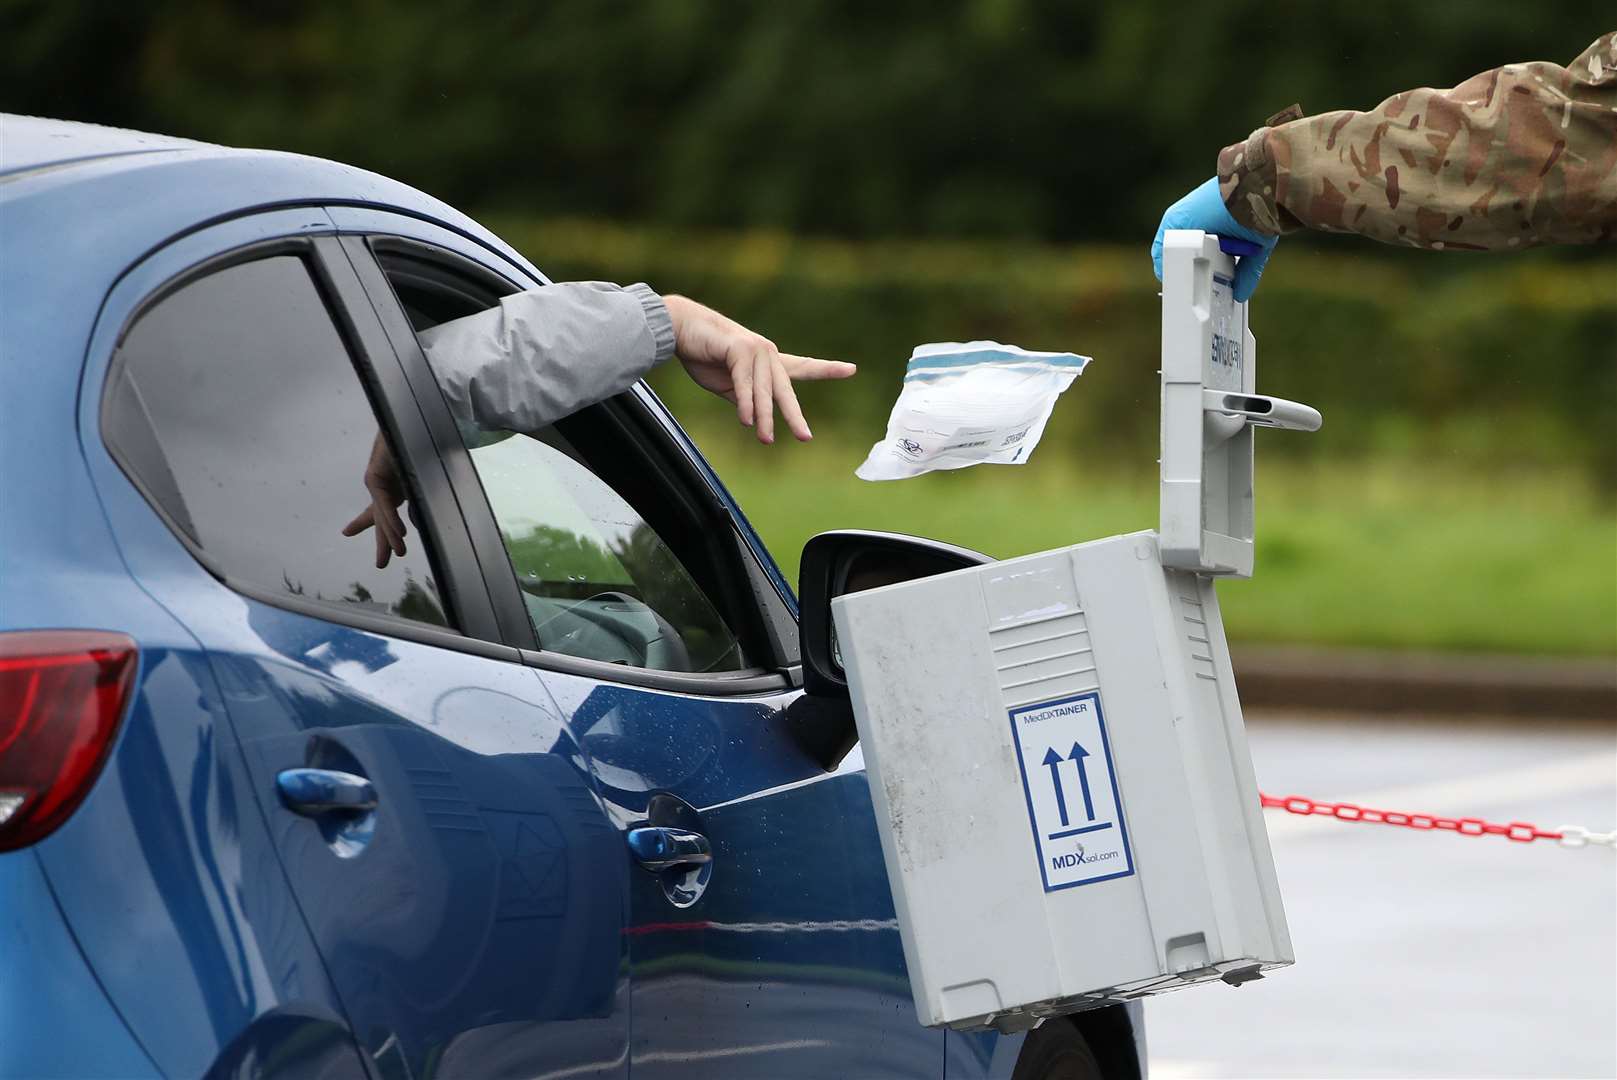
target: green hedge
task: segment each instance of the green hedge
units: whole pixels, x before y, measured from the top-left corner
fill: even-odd
[[[851,0],[608,2],[594,0],[440,0],[436,3],[147,0],[138,4],[10,0],[0,3],[0,110],[109,123],[224,143],[311,153],[373,169],[462,205],[562,208],[567,214],[722,227],[776,226],[826,235],[1126,240],[1152,228],[1166,205],[1213,172],[1217,152],[1293,101],[1314,112],[1369,106],[1415,86],[1449,87],[1500,64],[1536,60],[1566,64],[1610,25],[1609,6],[1469,0],[1464,4],[1336,3],[1278,6],[1265,0],[1134,0],[1128,3],[944,0],[874,3]]]
[[[1265,458],[1338,461],[1374,458],[1493,472],[1576,471],[1609,498],[1617,491],[1617,258],[1547,252],[1491,257],[1394,252],[1343,239],[1328,252],[1288,240],[1274,259],[1253,308],[1262,390],[1315,404],[1327,418],[1319,434],[1264,437]],[[581,221],[494,217],[489,223],[555,279],[646,280],[662,291],[690,294],[769,335],[786,350],[856,361],[862,374],[850,383],[805,388],[805,407],[817,432],[868,440],[879,436],[911,347],[918,342],[990,338],[1034,348],[1074,350],[1097,359],[1056,409],[1041,453],[1066,453],[1108,470],[1151,469],[1155,458],[1159,302],[1143,245],[1066,247],[948,242],[853,242],[796,238],[775,231],[695,232]],[[669,372],[657,379],[658,389],[680,413],[714,415],[694,405],[695,388]]]

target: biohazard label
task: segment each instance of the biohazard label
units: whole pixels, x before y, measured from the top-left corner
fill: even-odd
[[[1134,872],[1107,734],[1097,691],[1011,710],[1009,714],[1042,878],[1046,892],[1126,876]]]

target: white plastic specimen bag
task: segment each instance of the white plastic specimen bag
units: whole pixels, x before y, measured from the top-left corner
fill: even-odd
[[[1024,464],[1038,443],[1057,397],[1080,375],[1091,358],[1070,353],[1034,352],[988,340],[963,343],[939,343],[916,346],[908,363],[901,392],[890,415],[885,437],[874,445],[855,475],[867,481],[901,479],[936,470],[957,469],[984,462],[1000,464]]]

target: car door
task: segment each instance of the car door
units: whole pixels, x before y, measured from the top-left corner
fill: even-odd
[[[132,574],[191,630],[207,653],[282,867],[325,962],[357,1041],[380,1077],[627,1074],[626,861],[567,720],[502,635],[434,439],[389,342],[324,211],[307,211],[296,235],[278,235],[253,218],[203,230],[156,254],[108,300],[118,345],[109,362],[100,425],[112,458],[145,497],[109,501],[115,529],[149,529],[154,510],[173,542],[128,549]],[[407,495],[408,550],[379,567],[371,534],[345,535],[344,526],[367,505],[366,465],[387,450]]]
[[[632,989],[631,1073],[638,1077],[939,1076],[944,1070],[944,1036],[916,1023],[865,775],[823,738],[825,718],[796,690],[795,613],[774,569],[687,441],[648,391],[639,389],[526,434],[464,430],[465,473],[455,489],[469,527],[508,557],[483,563],[495,607],[521,616],[514,643],[560,707],[593,770],[629,863],[629,954]],[[473,313],[516,287],[466,246],[406,241],[371,217],[369,249],[380,261],[372,297],[402,356],[416,332],[445,319]],[[420,227],[397,225],[419,242]]]

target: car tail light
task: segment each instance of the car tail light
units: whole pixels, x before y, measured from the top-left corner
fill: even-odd
[[[55,630],[0,633],[0,852],[36,843],[63,823],[83,800],[103,765],[134,683],[137,650],[134,642],[125,635],[101,631]]]

